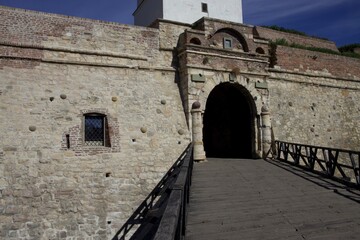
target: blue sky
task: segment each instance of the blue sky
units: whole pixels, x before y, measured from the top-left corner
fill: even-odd
[[[277,25],[302,31],[308,34],[326,38],[336,42],[337,46],[353,43],[360,43],[360,0],[243,0],[244,23],[255,25]],[[136,7],[136,0],[0,0],[0,5],[23,8],[28,9],[74,16],[110,21],[128,24],[133,24],[133,19],[132,14]]]

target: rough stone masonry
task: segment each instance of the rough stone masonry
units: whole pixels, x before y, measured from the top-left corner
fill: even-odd
[[[360,60],[352,58],[281,46],[273,49],[268,41],[283,38],[302,45],[337,49],[333,42],[279,32],[263,28],[206,18],[201,19],[192,25],[160,20],[148,28],[0,7],[0,239],[110,239],[155,185],[192,139],[192,105],[196,102],[204,115],[208,101],[215,89],[236,89],[247,103],[250,110],[249,134],[251,157],[262,157],[272,140],[268,138],[270,128],[274,139],[358,150],[360,141]],[[106,132],[102,146],[87,146],[85,133],[86,116],[103,116]]]

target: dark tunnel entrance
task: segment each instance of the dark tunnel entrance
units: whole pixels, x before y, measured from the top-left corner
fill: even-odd
[[[254,138],[254,103],[250,94],[245,88],[238,84],[226,83],[222,83],[214,88],[208,97],[203,122],[204,120],[203,136],[204,146],[207,157],[228,158],[253,158]]]

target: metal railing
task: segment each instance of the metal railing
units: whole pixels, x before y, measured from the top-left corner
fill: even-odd
[[[182,238],[185,234],[186,208],[189,201],[189,195],[193,165],[193,145],[190,144],[153,190],[140,205],[112,239],[113,240],[124,240],[128,239],[133,240],[138,240],[142,239],[151,240],[155,239],[158,240],[177,240]],[[138,227],[131,236],[129,236],[132,229]]]
[[[340,149],[293,143],[279,141],[275,141],[276,149],[276,159],[288,162],[300,167],[313,171],[347,184],[360,188],[360,152]]]

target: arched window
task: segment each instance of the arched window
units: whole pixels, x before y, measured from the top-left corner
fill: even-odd
[[[231,49],[240,50],[245,52],[249,52],[249,49],[246,41],[242,34],[240,33],[236,30],[229,28],[224,28],[217,30],[211,38],[214,43],[219,43],[223,42],[222,47],[229,50]],[[216,45],[220,46],[220,44],[213,44]]]
[[[106,115],[97,113],[86,113],[88,114],[84,114],[84,145],[87,146],[104,146],[109,147],[110,145],[108,130],[108,127]]]
[[[191,44],[200,45],[201,45],[201,41],[197,38],[192,38],[190,41]]]
[[[259,47],[256,49],[256,53],[261,54],[265,54],[265,52],[263,48]]]

